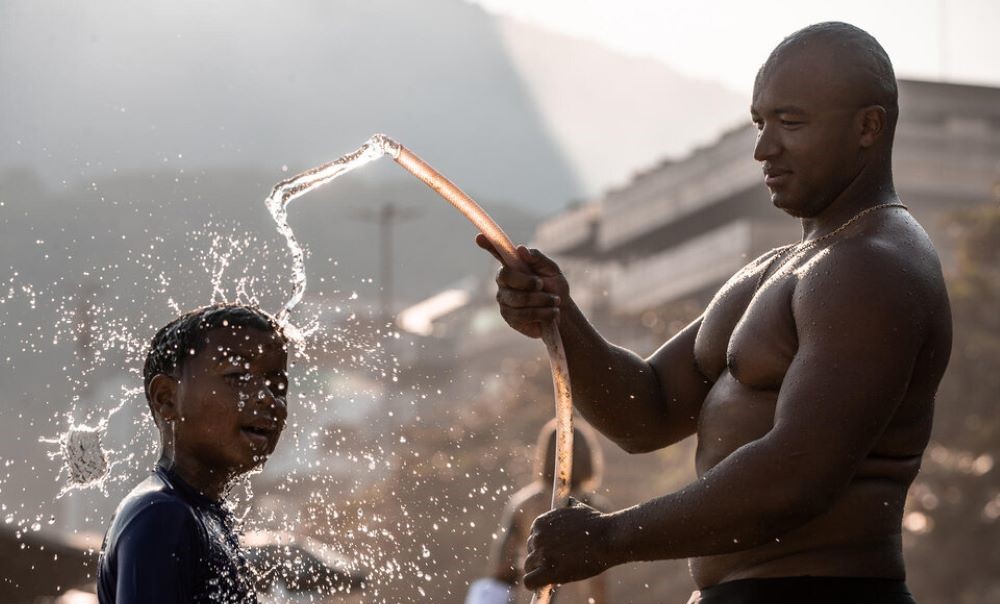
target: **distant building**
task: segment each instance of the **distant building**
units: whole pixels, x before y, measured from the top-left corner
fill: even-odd
[[[759,164],[751,157],[756,131],[749,123],[726,132],[717,141],[675,161],[665,161],[635,175],[631,181],[591,202],[576,205],[542,223],[536,231],[536,247],[557,258],[569,276],[574,299],[610,338],[648,353],[663,340],[652,326],[675,305],[686,302],[701,309],[726,279],[753,258],[774,247],[801,239],[799,222],[772,207]],[[904,80],[899,82],[901,107],[894,152],[894,172],[898,194],[936,242],[947,271],[951,251],[943,217],[946,213],[1000,199],[1000,88]],[[472,342],[488,343],[498,337],[507,342],[499,333],[483,333],[453,328],[441,329],[471,343],[455,345],[467,350]],[[477,315],[475,308],[464,308],[437,320],[453,320]],[[490,297],[469,295],[468,302],[493,306]]]

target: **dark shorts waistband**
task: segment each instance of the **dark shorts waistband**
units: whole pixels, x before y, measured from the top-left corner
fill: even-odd
[[[726,582],[701,590],[699,598],[692,598],[692,603],[703,604],[915,604],[904,581],[876,578],[854,577],[822,577],[804,576],[794,577],[747,579]]]

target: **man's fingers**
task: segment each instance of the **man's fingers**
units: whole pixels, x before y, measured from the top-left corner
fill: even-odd
[[[552,583],[552,580],[549,578],[551,571],[544,567],[540,567],[525,574],[523,580],[524,586],[528,589],[533,591]]]
[[[547,584],[544,582],[539,583],[538,581],[545,581],[545,573],[549,571],[544,557],[540,550],[535,549],[533,540],[529,538],[528,554],[525,559],[524,564],[524,583],[526,587],[533,588]]]
[[[518,246],[517,251],[520,258],[537,274],[543,277],[551,277],[560,275],[560,271],[557,264],[538,250],[534,248],[530,249],[524,246]]]
[[[506,288],[525,291],[541,291],[544,285],[543,281],[540,277],[526,273],[504,266],[497,272],[496,283],[501,289]]]
[[[507,288],[503,288],[498,290],[496,298],[501,305],[516,308],[545,308],[558,307],[560,302],[559,296],[543,292],[525,292]]]
[[[525,558],[524,563],[524,568],[525,572],[529,572],[544,565],[543,563],[541,555],[538,551],[528,547],[528,553]]]
[[[559,310],[557,307],[535,308],[515,308],[507,306],[501,306],[500,311],[504,319],[511,323],[519,324],[532,323],[548,323],[559,318]]]
[[[518,269],[504,264],[496,248],[482,233],[476,236],[477,245],[492,254],[503,264],[496,274],[496,282],[498,289],[496,297],[501,315],[512,328],[529,337],[538,338],[543,334],[549,323],[559,320],[560,315],[559,308],[563,301],[568,299],[568,288],[556,265],[536,251],[532,252],[522,247],[518,249],[518,260],[523,255],[533,258],[533,262],[536,266],[518,264]],[[547,270],[557,278],[553,279],[543,273]]]

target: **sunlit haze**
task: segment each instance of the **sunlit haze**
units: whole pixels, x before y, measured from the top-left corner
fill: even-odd
[[[810,23],[832,20],[846,21],[869,31],[884,45],[895,65],[899,77],[1000,85],[1000,39],[995,35],[1000,27],[1000,3],[989,0],[897,0],[870,2],[864,0],[780,2],[770,1],[752,3],[730,0],[691,3],[624,0],[612,3],[595,0],[471,0],[493,12],[511,16],[547,28],[594,41],[626,53],[653,57],[688,75],[721,82],[741,92],[749,92],[758,66],[780,38]]]

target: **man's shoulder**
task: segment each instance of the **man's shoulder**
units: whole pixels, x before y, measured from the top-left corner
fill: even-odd
[[[800,269],[800,277],[811,279],[813,287],[828,289],[844,284],[862,288],[895,286],[904,287],[906,295],[931,294],[943,285],[940,262],[933,244],[925,231],[908,213],[899,216],[889,217],[847,237],[840,239],[819,252]]]
[[[798,278],[792,301],[793,316],[808,316],[845,314],[851,317],[871,316],[874,320],[880,312],[890,312],[909,317],[915,327],[919,324],[927,325],[929,316],[947,306],[947,296],[938,256],[927,234],[909,214],[882,221],[834,242],[816,253],[794,271]]]
[[[894,258],[900,261],[937,261],[937,253],[928,233],[904,205],[876,212],[873,216],[878,218],[861,226],[853,235],[843,238],[844,250],[860,249],[880,254],[886,258]]]

